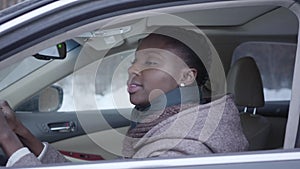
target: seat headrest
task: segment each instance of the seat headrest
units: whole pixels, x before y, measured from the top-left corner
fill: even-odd
[[[259,70],[254,59],[250,57],[244,57],[239,59],[238,59],[230,69],[227,76],[227,86],[228,92],[234,94],[235,102],[238,106],[250,107],[254,108],[256,107],[260,107],[264,106],[264,98],[262,81]]]

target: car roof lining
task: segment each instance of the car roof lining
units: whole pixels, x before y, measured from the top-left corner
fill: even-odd
[[[180,23],[179,26],[184,26],[188,27],[192,25],[195,25],[203,30],[206,34],[223,35],[229,35],[233,34],[238,35],[238,34],[247,36],[256,35],[297,35],[298,31],[298,24],[297,19],[292,12],[285,8],[271,5],[272,6],[239,6],[222,8],[202,9],[198,10],[198,8],[194,7],[192,9],[188,8],[178,8],[172,7],[173,10],[166,9],[167,12],[172,14],[172,16],[179,17],[186,19],[188,24],[184,24]],[[104,25],[102,27],[95,30],[95,31],[119,28],[126,26],[131,26],[131,31],[122,35],[113,36],[119,43],[114,46],[115,47],[123,45],[125,43],[136,43],[137,40],[145,37],[145,32],[157,27],[168,25],[175,26],[177,21],[172,22],[169,18],[170,15],[162,13],[162,9],[159,9],[159,13],[151,12],[139,12],[131,14],[126,14],[122,16],[115,17],[108,19],[102,24],[99,21],[98,25]],[[106,50],[114,47],[110,44],[104,43],[106,37],[94,38],[94,41],[87,41],[80,37],[76,37],[75,40],[82,45],[89,43],[96,48],[94,50]],[[284,16],[285,20],[277,20],[278,16]],[[131,32],[135,32],[136,36],[132,36]],[[291,25],[290,27],[286,28],[285,25]],[[241,15],[237,15],[240,13],[244,13]],[[126,38],[126,41],[121,40]],[[280,23],[285,22],[285,24]],[[287,29],[287,31],[283,30]]]
[[[207,9],[201,10],[197,9],[186,11],[176,12],[172,12],[170,13],[174,15],[182,18],[185,19],[198,26],[237,26],[242,25],[268,12],[277,8],[279,8],[275,6],[248,6],[244,7],[229,7],[221,8]],[[156,26],[165,25],[166,23],[171,24],[173,23],[171,23],[165,22],[164,18],[159,17],[152,17],[148,19],[147,26]],[[238,14],[242,13],[242,15]]]
[[[163,12],[168,13],[181,13],[185,11],[205,10],[209,10],[209,9],[213,10],[216,9],[241,7],[246,6],[244,7],[261,6],[268,6],[271,8],[275,8],[282,5],[286,7],[290,6],[292,2],[286,2],[280,1],[272,3],[263,1],[259,3],[256,2],[254,3],[250,1],[249,2],[235,1],[224,1],[220,2],[209,3],[190,4],[182,6],[177,6],[165,7],[156,9],[152,9],[146,10],[147,11]],[[61,41],[68,39],[77,35],[81,33],[87,32],[93,30],[94,30],[104,25],[114,19],[121,16],[113,16],[113,14],[110,18],[98,20],[99,21],[92,22],[83,26],[81,26],[65,33],[61,34],[57,38]],[[135,12],[131,14],[137,16],[144,13],[145,11],[144,11],[140,12]],[[262,11],[256,14],[252,19],[260,14],[267,11],[267,8],[266,11]],[[28,53],[32,54],[33,53],[29,52],[31,48],[28,50],[18,53],[20,54],[25,52],[28,51]],[[38,50],[36,47],[40,45],[34,45],[36,46],[32,49]],[[124,16],[129,15],[127,14],[123,14]],[[126,19],[130,21],[131,18]],[[9,60],[11,59],[6,59]]]

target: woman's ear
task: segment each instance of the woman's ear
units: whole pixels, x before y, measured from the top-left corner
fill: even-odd
[[[183,70],[183,73],[180,81],[180,85],[187,86],[193,84],[195,82],[197,75],[197,70],[193,68],[187,68]]]

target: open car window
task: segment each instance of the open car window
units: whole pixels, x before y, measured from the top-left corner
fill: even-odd
[[[252,125],[251,132],[255,132],[266,127],[267,135],[258,135],[263,138],[264,145],[255,151],[235,152],[208,155],[204,154],[194,156],[178,157],[168,157],[172,163],[177,159],[188,167],[214,165],[229,165],[242,163],[251,165],[266,162],[272,163],[284,156],[284,160],[288,161],[290,154],[295,161],[300,159],[294,156],[299,154],[298,149],[285,150],[287,147],[294,148],[293,142],[297,134],[298,124],[299,112],[297,115],[299,96],[292,94],[298,92],[298,81],[293,79],[299,70],[297,63],[298,37],[298,18],[289,8],[292,4],[279,0],[274,3],[267,0],[248,2],[229,1],[200,3],[191,0],[187,5],[183,1],[168,7],[169,3],[157,9],[152,5],[148,12],[138,8],[131,12],[117,13],[95,16],[95,11],[85,6],[84,10],[91,10],[81,17],[56,24],[49,23],[50,27],[60,26],[64,23],[71,24],[52,34],[43,35],[43,38],[36,37],[40,42],[25,50],[17,48],[16,56],[30,53],[34,47],[42,52],[46,46],[50,46],[63,41],[72,41],[75,47],[70,50],[65,60],[39,60],[31,56],[10,65],[0,71],[0,95],[8,99],[14,108],[30,104],[46,105],[41,109],[17,109],[17,114],[26,125],[43,141],[48,141],[72,161],[81,161],[80,165],[92,159],[117,160],[115,164],[121,164],[122,141],[130,125],[130,119],[131,111],[134,105],[130,103],[126,84],[128,77],[128,68],[134,59],[134,53],[141,40],[158,27],[167,25],[186,29],[205,34],[214,48],[213,54],[216,58],[212,71],[220,71],[205,87],[209,97],[207,104],[221,93],[225,87],[226,75],[236,61],[246,56],[254,57],[262,78],[265,102],[257,112],[256,107],[251,107],[251,111],[246,112],[250,119],[261,119],[258,124],[252,121],[246,124]],[[53,87],[58,90],[59,100],[51,100],[53,95],[48,89]],[[133,167],[140,167],[144,161],[136,160],[123,160],[128,163],[132,162]],[[115,161],[98,162],[89,165],[96,167]],[[158,166],[164,167],[163,159],[153,159],[157,162]],[[53,102],[57,102],[56,109],[46,108]],[[152,163],[146,160],[145,167],[151,167]],[[65,125],[66,130],[60,130],[60,124]],[[78,6],[89,2],[77,1]],[[75,166],[79,163],[66,165],[66,168]],[[263,123],[267,125],[260,128],[256,127]],[[70,13],[66,13],[64,17],[69,17]],[[87,120],[80,121],[87,116]],[[123,115],[120,109],[128,116]],[[279,154],[283,156],[274,158]],[[97,4],[101,1],[93,1]],[[294,121],[293,125],[288,124]]]

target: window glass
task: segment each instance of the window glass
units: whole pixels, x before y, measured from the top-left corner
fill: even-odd
[[[296,44],[289,43],[267,42],[249,42],[239,45],[234,52],[232,62],[233,64],[238,58],[249,56],[254,58],[257,64],[261,74],[264,90],[265,101],[283,101],[290,100],[293,76],[294,65],[296,52]]]
[[[48,59],[44,60],[37,59],[37,58],[33,56],[28,56],[30,57],[25,57],[25,58],[18,61],[11,65],[7,66],[0,71],[0,91],[11,85],[26,76],[42,67],[52,61],[53,60]],[[67,42],[66,40],[67,48],[67,53],[80,46],[78,43],[72,40],[68,40]],[[45,56],[45,54],[49,54],[53,52],[53,48],[56,49],[56,46],[53,46],[43,50]]]
[[[26,58],[9,66],[8,66],[0,71],[0,90],[2,90],[7,87],[34,71],[51,61],[39,60],[30,56],[31,57],[26,57]]]
[[[95,76],[94,72],[89,74],[76,75],[76,81],[80,82],[75,84],[80,86],[77,86],[75,92],[74,89],[74,73],[59,81],[54,85],[60,86],[63,90],[64,93],[62,107],[58,111],[62,112],[65,111],[80,111],[98,109],[104,110],[102,109],[128,108],[132,108],[133,106],[130,102],[128,92],[127,94],[126,84],[128,76],[127,70],[130,65],[130,61],[132,61],[134,50],[129,50],[107,57],[99,61],[98,69],[96,73],[96,77],[91,77],[94,78],[96,83],[91,83],[87,82],[89,78],[92,78],[88,76]],[[84,99],[87,92],[94,91],[95,88],[95,101],[98,107],[92,106],[94,105],[88,106],[93,103],[88,99]],[[79,102],[85,102],[85,106],[83,108],[79,108],[75,105],[77,101],[74,101],[74,92],[81,98]],[[78,88],[81,90],[77,90]]]

